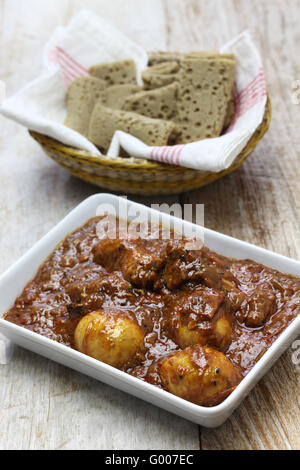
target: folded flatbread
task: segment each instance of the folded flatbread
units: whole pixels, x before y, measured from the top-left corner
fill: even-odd
[[[202,54],[197,54],[181,60],[181,70],[178,76],[178,108],[177,117],[178,129],[180,134],[177,140],[178,145],[213,137],[219,136],[224,128],[225,124],[229,122],[228,113],[232,112],[232,103],[234,96],[235,73],[236,63],[232,58],[224,57],[220,55],[212,59]]]
[[[189,58],[205,58],[214,60],[215,59],[225,59],[236,61],[234,54],[221,54],[217,51],[195,51],[187,54],[185,54],[184,58],[188,59]]]
[[[109,87],[102,93],[101,100],[103,104],[107,107],[114,109],[122,109],[125,101],[127,98],[143,90],[138,85],[126,84],[124,85],[116,85]]]
[[[234,119],[236,110],[235,106],[235,102],[233,98],[229,103],[228,105],[227,112],[224,124],[224,126],[223,130],[226,130],[232,123]]]
[[[65,121],[65,125],[73,129],[83,135],[87,137],[88,133],[90,118],[95,105],[101,96],[106,87],[106,83],[104,81],[94,77],[80,77],[73,81],[68,90],[67,95],[67,116]]]
[[[175,61],[179,63],[184,57],[185,55],[184,53],[174,52],[170,52],[155,51],[148,53],[148,64],[149,66],[153,66],[166,62],[171,62]]]
[[[162,146],[167,144],[176,131],[176,126],[173,122],[153,119],[134,113],[112,109],[105,107],[99,102],[95,107],[91,118],[88,138],[96,145],[105,151],[109,148],[113,137],[116,131],[119,130],[126,132],[138,138],[146,144],[150,146]]]
[[[137,71],[135,62],[132,60],[124,60],[115,62],[102,64],[91,67],[89,71],[91,75],[103,80],[106,82],[107,86],[126,84],[137,84]]]
[[[164,87],[149,91],[142,91],[126,98],[123,105],[124,110],[137,113],[151,118],[158,119],[172,120],[175,119],[177,110],[177,98],[178,86],[176,82],[172,84]]]
[[[224,58],[230,58],[235,60],[235,56],[232,54],[221,54],[217,51],[196,51],[188,53],[170,52],[155,51],[148,54],[148,65],[153,66],[161,64],[166,62],[175,61],[179,64],[186,58],[199,57],[215,58],[221,56]]]
[[[145,88],[150,90],[166,86],[172,83],[176,80],[176,75],[180,69],[178,62],[174,61],[164,62],[160,64],[150,67],[143,72],[142,76],[144,83]]]
[[[233,62],[232,63],[233,67],[236,67],[236,60],[234,54],[220,54],[219,52],[213,51],[195,51],[197,52],[192,52],[185,55],[186,58],[195,58],[200,57],[212,59],[212,60],[220,58],[222,59],[226,59]],[[227,111],[225,119],[223,128],[224,130],[228,128],[232,122],[234,118],[235,114],[235,104],[234,97],[232,97],[228,104]]]

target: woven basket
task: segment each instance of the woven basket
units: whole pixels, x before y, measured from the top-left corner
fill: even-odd
[[[228,169],[218,173],[199,171],[150,161],[127,158],[110,159],[106,156],[94,156],[88,152],[69,147],[51,138],[36,132],[30,131],[31,136],[37,141],[51,158],[73,175],[85,181],[114,192],[141,195],[176,194],[194,190],[210,183],[236,170],[246,161],[269,128],[271,117],[271,104],[268,96],[264,120],[244,149]]]

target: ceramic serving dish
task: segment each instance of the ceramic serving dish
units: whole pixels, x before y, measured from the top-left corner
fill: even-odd
[[[177,397],[167,392],[69,348],[14,324],[10,323],[2,318],[5,312],[12,306],[15,299],[23,290],[28,281],[32,279],[40,265],[55,248],[68,234],[84,224],[91,218],[96,216],[99,206],[124,218],[124,210],[135,218],[137,213],[142,211],[149,215],[156,216],[160,214],[163,225],[177,226],[181,224],[186,229],[192,229],[199,234],[204,234],[205,246],[226,256],[243,259],[249,258],[286,273],[300,276],[300,263],[277,254],[207,229],[203,229],[187,222],[183,222],[171,216],[159,213],[146,207],[109,194],[98,194],[87,199],[77,207],[0,278],[0,332],[13,341],[21,346],[46,357],[151,403],[194,422],[207,427],[216,427],[221,425],[232,413],[254,386],[300,333],[300,317],[296,318],[292,324],[286,329],[231,395],[221,404],[212,408],[201,407]]]

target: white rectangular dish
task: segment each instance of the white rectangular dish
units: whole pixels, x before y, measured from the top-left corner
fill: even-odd
[[[292,324],[286,329],[231,395],[221,404],[212,408],[201,407],[177,397],[169,393],[67,347],[9,322],[2,318],[23,290],[26,284],[35,276],[37,269],[67,235],[84,224],[90,219],[96,216],[99,205],[114,209],[116,215],[123,217],[120,213],[120,205],[135,218],[136,211],[141,211],[154,217],[160,215],[163,225],[183,224],[184,228],[191,228],[197,232],[204,233],[205,245],[209,248],[223,255],[240,259],[249,258],[283,272],[300,276],[300,263],[282,256],[215,232],[210,230],[197,227],[187,222],[183,222],[171,216],[159,213],[153,210],[127,200],[108,194],[99,194],[89,198],[77,207],[0,278],[0,332],[13,341],[21,346],[124,391],[196,423],[208,427],[216,427],[222,425],[254,386],[300,333],[300,317],[296,318]]]

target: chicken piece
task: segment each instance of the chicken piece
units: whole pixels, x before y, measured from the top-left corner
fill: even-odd
[[[183,349],[189,346],[193,346],[197,344],[204,345],[210,344],[220,349],[225,350],[230,342],[232,330],[232,319],[229,310],[229,304],[223,292],[204,287],[198,287],[192,291],[188,291],[183,295],[181,292],[172,296],[172,300],[168,302],[168,309],[171,313],[168,319],[167,327],[173,340]]]
[[[75,282],[71,284],[66,288],[66,292],[70,298],[70,302],[67,306],[68,311],[71,318],[79,317],[85,314],[97,309],[101,307],[104,300],[104,294],[101,290],[101,281],[97,280],[89,282],[83,281]]]
[[[174,301],[171,301],[171,307],[173,303],[174,310],[184,315],[192,316],[192,318],[196,320],[211,321],[223,303],[225,296],[224,292],[202,286],[198,286],[195,288],[189,288],[188,290],[179,292],[179,300],[176,295],[173,297]]]
[[[122,278],[121,274],[116,272],[94,281],[78,281],[71,284],[65,289],[70,298],[70,302],[67,307],[71,317],[75,318],[100,309],[103,305],[107,297],[111,298],[116,306],[124,304],[131,295],[132,286]]]
[[[163,283],[168,289],[173,290],[178,288],[186,281],[201,281],[201,252],[194,250],[193,251],[186,249],[186,240],[171,240],[167,249],[167,262],[164,270]]]
[[[208,252],[206,248],[190,250],[186,248],[187,244],[187,240],[172,240],[169,244],[167,252],[168,260],[165,267],[163,281],[167,288],[171,290],[178,288],[184,283],[188,281],[192,281],[197,282],[201,281],[208,287],[219,289],[222,287],[222,279],[226,266],[223,259],[212,252]],[[229,273],[226,273],[227,276],[235,277]]]
[[[227,293],[227,298],[230,302],[232,311],[236,312],[241,306],[245,300],[246,299],[246,295],[237,288],[236,283],[237,285],[237,280],[233,281],[225,278],[225,275],[222,279],[222,287],[223,291]],[[225,273],[229,275],[231,274],[229,273]]]
[[[109,270],[120,270],[126,280],[136,286],[144,288],[149,287],[156,287],[159,282],[159,274],[164,264],[164,259],[157,256],[146,250],[144,240],[139,239],[130,241],[120,240],[104,240],[99,243],[96,248],[94,257],[96,262],[100,264]]]
[[[267,320],[276,310],[276,298],[274,293],[272,289],[268,283],[264,283],[257,287],[254,292],[246,302],[244,302],[240,311],[237,316],[240,321],[244,321],[246,325],[251,328],[258,328],[262,326]]]
[[[144,334],[136,322],[130,317],[125,315],[122,311],[110,309],[104,309],[97,312],[94,312],[82,318],[75,331],[75,348],[79,351],[98,360],[117,368],[121,368],[134,362],[136,354],[143,349],[144,339]]]
[[[156,287],[159,282],[159,273],[163,266],[164,262],[161,258],[149,253],[139,245],[132,245],[127,246],[122,260],[122,271],[124,278],[136,286],[145,288],[148,287]]]
[[[94,249],[94,259],[96,263],[104,267],[109,271],[119,270],[121,262],[121,257],[124,247],[121,239],[116,239],[104,238]]]
[[[158,368],[163,388],[173,394],[177,396],[201,406],[214,406],[221,402],[227,395],[233,391],[234,387],[238,385],[242,379],[241,373],[224,354],[209,347],[202,347],[198,345],[178,352],[161,362]]]

